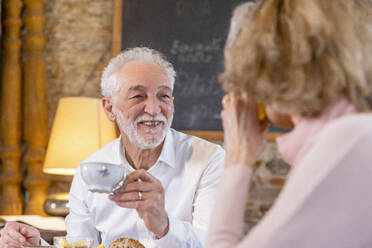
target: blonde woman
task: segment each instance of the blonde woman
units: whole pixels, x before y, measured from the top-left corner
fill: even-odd
[[[222,116],[225,133],[226,166],[220,187],[220,192],[207,237],[206,248],[234,247],[265,248],[363,248],[372,247],[372,116],[370,112],[372,105],[372,2],[368,0],[262,0],[254,4],[250,3],[240,6],[233,16],[230,34],[225,51],[225,72],[219,77],[229,94],[224,99]],[[286,161],[293,165],[286,184],[272,208],[262,220],[245,237],[243,233],[244,210],[253,166],[263,147],[266,130],[266,122],[257,120],[256,101],[266,103],[269,122],[281,126],[294,126],[293,130],[277,139],[279,150]]]

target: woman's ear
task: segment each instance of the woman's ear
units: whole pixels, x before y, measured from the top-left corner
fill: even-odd
[[[110,121],[114,122],[116,121],[116,117],[113,111],[113,107],[112,98],[110,97],[103,97],[102,100],[102,105],[104,110],[107,117]]]
[[[266,112],[270,123],[277,127],[290,129],[294,127],[294,124],[290,115],[286,113],[280,112],[276,110],[270,106],[266,106]]]

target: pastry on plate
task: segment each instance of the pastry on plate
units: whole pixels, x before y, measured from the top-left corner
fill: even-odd
[[[128,238],[119,238],[110,244],[109,248],[145,248],[140,242],[134,239]]]

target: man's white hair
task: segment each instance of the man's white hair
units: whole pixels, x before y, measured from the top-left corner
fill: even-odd
[[[153,49],[146,47],[136,47],[127,49],[115,57],[111,59],[109,63],[104,70],[101,79],[101,92],[103,96],[108,97],[113,97],[120,89],[120,80],[117,78],[116,73],[123,65],[131,61],[138,60],[144,61],[156,64],[163,68],[170,82],[173,91],[176,74],[172,64],[166,60],[164,56],[159,52]]]

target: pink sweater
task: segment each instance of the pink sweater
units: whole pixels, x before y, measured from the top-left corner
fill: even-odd
[[[372,114],[357,114],[353,106],[345,100],[341,100],[336,104],[328,108],[319,119],[296,119],[296,127],[291,133],[278,140],[279,149],[287,161],[291,161],[295,166],[291,171],[287,182],[272,208],[266,215],[252,230],[248,235],[244,236],[243,231],[244,210],[248,192],[248,187],[252,172],[250,167],[242,165],[231,165],[225,168],[220,187],[220,191],[215,210],[210,223],[206,244],[206,248],[230,248],[234,247],[257,248],[368,248],[372,247]]]

